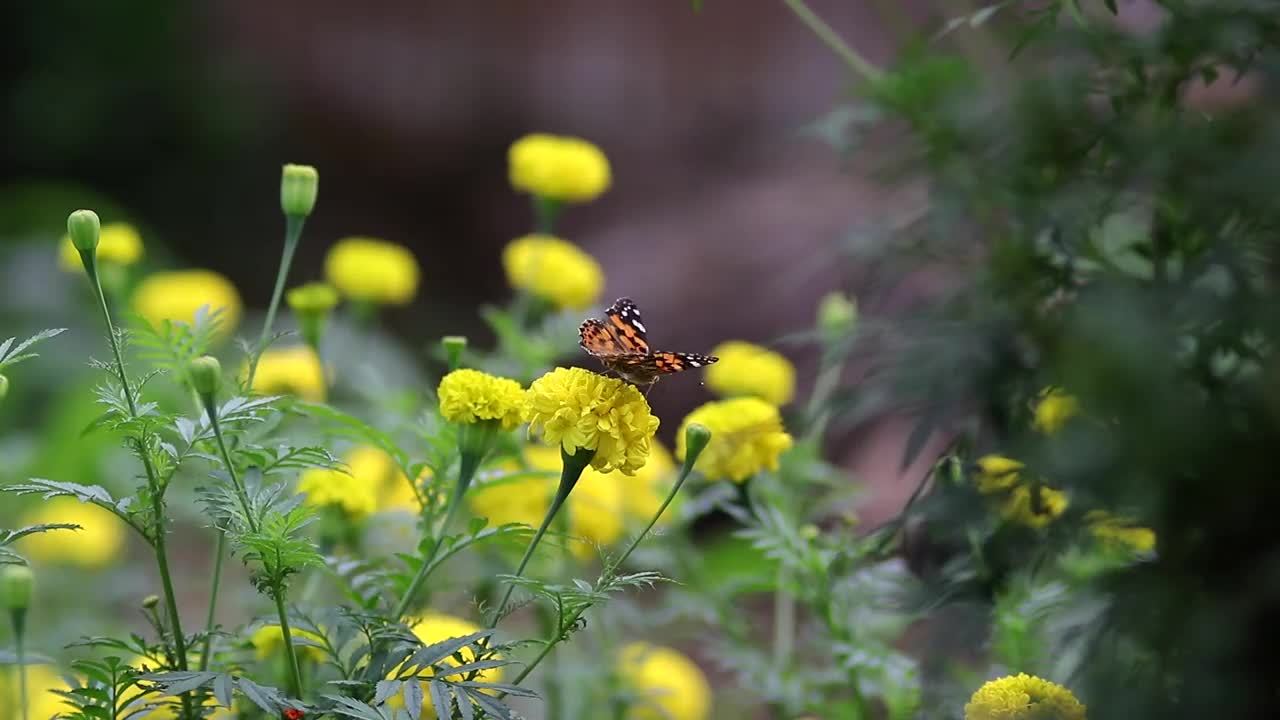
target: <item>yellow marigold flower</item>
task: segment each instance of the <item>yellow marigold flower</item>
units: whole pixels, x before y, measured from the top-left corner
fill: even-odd
[[[471,369],[459,369],[449,373],[439,382],[438,393],[441,413],[444,418],[452,422],[467,424],[490,420],[500,421],[504,429],[511,430],[522,422],[525,393],[518,382]]]
[[[68,497],[57,497],[43,502],[20,519],[19,526],[59,523],[69,523],[81,526],[82,530],[56,530],[27,536],[19,540],[20,547],[32,560],[80,566],[86,568],[101,568],[114,564],[121,556],[125,547],[125,527],[122,521],[109,510]]]
[[[1009,490],[1020,483],[1020,474],[1024,467],[1023,463],[1007,457],[998,455],[987,455],[980,458],[975,462],[979,470],[976,476],[978,491],[984,494],[989,494]]]
[[[141,259],[144,251],[141,237],[137,230],[130,224],[118,222],[105,224],[101,226],[96,258],[99,264],[113,264],[121,266],[132,265]],[[83,269],[80,256],[69,235],[64,235],[59,247],[59,267],[67,271],[77,271]]]
[[[640,698],[626,713],[627,720],[704,720],[709,716],[712,698],[712,691],[704,674],[696,664],[678,651],[669,648],[638,642],[624,646],[618,660],[618,672],[630,690]]]
[[[533,382],[526,394],[526,414],[532,432],[541,432],[544,442],[553,446],[562,446],[571,456],[583,449],[594,450],[591,466],[603,472],[616,469],[633,476],[647,462],[653,437],[659,425],[659,419],[653,415],[647,401],[635,386],[579,368],[557,368]]]
[[[606,474],[622,488],[624,514],[634,519],[646,522],[653,517],[669,493],[674,482],[677,468],[670,452],[662,443],[655,439],[651,444],[649,460],[631,479],[615,472]],[[671,507],[658,521],[659,527],[671,520]],[[589,469],[583,473],[584,478],[595,470]]]
[[[1106,545],[1124,548],[1136,553],[1145,554],[1153,552],[1156,546],[1156,533],[1150,528],[1135,526],[1131,520],[1114,516],[1104,511],[1094,510],[1086,514],[1085,519],[1089,524],[1091,532],[1096,539]]]
[[[524,236],[509,243],[503,250],[502,261],[506,276],[511,287],[525,290],[561,309],[583,310],[599,300],[604,282],[603,273],[597,261],[574,244],[554,236],[533,234]]]
[[[1070,504],[1066,495],[1060,491],[1043,486],[1039,488],[1038,506],[1035,500],[1032,487],[1024,484],[1014,488],[1005,499],[1000,508],[1001,515],[1008,520],[1034,528],[1042,528],[1062,514]]]
[[[1045,388],[1034,408],[1033,427],[1047,435],[1051,435],[1055,433],[1070,419],[1079,412],[1079,401],[1073,396],[1067,394],[1056,388]]]
[[[464,619],[441,613],[429,612],[411,627],[412,631],[425,645],[429,645],[479,632],[482,628]],[[499,682],[503,674],[503,668],[492,668],[478,672],[473,681],[487,683]],[[429,693],[424,693],[423,708],[425,717],[434,717],[434,708]],[[471,647],[467,647],[460,652],[464,664],[474,662],[475,657]],[[388,705],[397,708],[403,707],[403,697],[398,694],[388,701]],[[431,669],[423,669],[417,677],[427,678],[435,676]],[[440,663],[447,666],[455,667],[459,664],[451,657]],[[455,674],[445,674],[444,678],[461,681],[465,677]],[[395,677],[400,673],[398,668],[388,676]]]
[[[392,457],[380,448],[365,445],[353,448],[343,458],[353,478],[373,489],[376,495],[378,511],[395,510],[406,510],[412,513],[417,513],[419,506],[417,496],[407,477],[396,464]],[[419,480],[430,478],[431,471],[425,468]]]
[[[367,477],[363,477],[337,469],[311,469],[303,473],[297,485],[297,492],[307,495],[303,503],[315,507],[336,507],[353,520],[363,519],[377,510],[377,496],[378,486]]]
[[[264,625],[253,632],[250,638],[257,660],[264,661],[285,654],[282,628],[277,625]],[[314,633],[294,627],[291,622],[290,632],[294,647],[300,661],[310,660],[318,663],[325,661],[326,653],[322,648],[303,643],[307,641],[323,644],[324,639]]]
[[[761,469],[777,470],[780,455],[792,446],[794,440],[783,428],[778,407],[754,397],[745,397],[707,403],[696,409],[685,418],[677,434],[677,457],[683,460],[685,453],[685,432],[689,425],[696,423],[704,426],[712,432],[710,444],[698,459],[696,466],[710,480],[725,478],[741,483]]]
[[[707,385],[714,391],[724,397],[749,396],[759,398],[778,406],[786,405],[794,395],[795,367],[783,356],[766,348],[743,341],[722,342],[710,354],[719,358],[719,362],[707,368],[705,376]]]
[[[311,347],[304,345],[282,348],[270,348],[261,354],[253,382],[252,391],[265,395],[286,394],[293,395],[308,401],[321,402],[325,399],[327,383],[324,369],[319,358]]]
[[[1086,709],[1066,687],[1025,673],[988,681],[975,692],[965,707],[964,720],[1084,720]]]
[[[608,189],[611,181],[610,165],[603,152],[595,145],[579,138],[538,133],[524,136],[512,144],[508,152],[510,181],[516,190],[566,202],[583,202],[592,200]]]
[[[330,249],[325,260],[325,273],[328,281],[345,296],[353,300],[388,305],[406,305],[416,296],[419,279],[419,265],[412,253],[403,246],[380,239],[364,237],[350,237],[341,240]]]
[[[27,714],[33,720],[40,718],[51,718],[72,710],[55,691],[70,689],[52,666],[41,664],[27,665]],[[14,665],[0,666],[0,718],[22,718],[18,674]]]
[[[164,320],[192,323],[198,310],[207,305],[209,313],[222,308],[220,332],[223,336],[231,334],[238,323],[242,310],[241,299],[234,285],[225,276],[209,270],[186,270],[153,273],[142,280],[133,294],[133,308],[154,326]]]

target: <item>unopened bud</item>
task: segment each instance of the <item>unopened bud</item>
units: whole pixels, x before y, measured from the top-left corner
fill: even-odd
[[[82,253],[94,253],[99,243],[100,231],[100,221],[98,216],[94,211],[82,209],[70,214],[67,220],[68,233],[76,249]]]
[[[145,597],[142,601],[142,607],[147,610],[154,610],[160,604],[160,596],[153,594]]]
[[[817,316],[819,328],[825,333],[835,336],[843,336],[852,333],[856,328],[858,317],[857,303],[840,292],[830,292],[820,302]]]
[[[0,565],[0,604],[6,609],[12,611],[19,611],[26,610],[29,606],[34,587],[34,575],[30,568],[25,565],[14,564]]]
[[[212,399],[216,394],[222,381],[222,370],[219,362],[216,358],[207,355],[193,359],[188,367],[189,376],[193,387],[203,399]]]
[[[441,341],[445,350],[449,370],[452,371],[458,369],[460,365],[461,354],[467,346],[467,338],[462,336],[445,336]]]
[[[287,164],[283,166],[281,185],[281,206],[285,216],[305,218],[310,215],[315,205],[318,192],[318,173],[314,166]]]
[[[705,449],[710,441],[712,434],[708,428],[698,423],[692,423],[685,429],[685,468],[692,468],[698,457]]]
[[[0,375],[0,400],[3,400],[7,395],[9,388],[9,381],[7,377],[1,374]]]
[[[286,300],[295,316],[304,339],[317,352],[327,324],[328,317],[339,300],[337,291],[330,285],[323,283],[310,283],[288,291]]]

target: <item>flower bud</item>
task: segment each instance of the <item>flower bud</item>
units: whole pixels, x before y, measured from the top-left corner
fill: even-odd
[[[305,218],[310,215],[315,205],[318,191],[318,173],[314,166],[287,164],[283,166],[281,184],[281,206],[285,216]]]
[[[463,336],[447,336],[441,339],[442,345],[445,351],[448,364],[450,371],[458,369],[460,365],[461,354],[467,346],[467,338]]]
[[[328,316],[338,303],[339,299],[336,289],[326,283],[310,283],[290,290],[285,297],[297,320],[301,332],[306,342],[317,352],[326,327]]]
[[[160,604],[160,596],[153,594],[145,597],[142,601],[142,607],[147,610],[154,610]]]
[[[189,376],[193,387],[202,399],[211,400],[218,390],[222,379],[222,371],[219,361],[214,357],[206,355],[192,360],[188,367]]]
[[[688,424],[685,433],[685,452],[684,463],[686,468],[692,468],[698,457],[707,446],[710,441],[712,433],[706,426],[696,423]]]
[[[29,606],[34,586],[34,576],[30,568],[25,565],[7,564],[0,567],[0,604],[6,609],[12,611],[26,610]]]
[[[7,377],[1,374],[0,375],[0,400],[3,400],[7,395],[9,388],[9,381]]]
[[[818,326],[824,332],[833,336],[840,336],[851,334],[856,328],[858,317],[856,302],[838,291],[827,294],[820,302],[818,310]]]
[[[76,249],[82,253],[91,253],[95,252],[99,242],[100,230],[100,221],[98,216],[94,211],[81,209],[70,214],[67,220],[68,233]]]

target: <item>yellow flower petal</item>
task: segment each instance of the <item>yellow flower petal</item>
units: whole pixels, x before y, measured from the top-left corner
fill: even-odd
[[[706,383],[714,391],[724,397],[748,396],[757,397],[778,406],[784,405],[792,399],[794,392],[795,368],[785,357],[764,347],[741,341],[731,341],[720,344],[710,354],[719,358],[719,362],[706,369]]]
[[[512,288],[525,290],[561,309],[581,310],[587,308],[599,299],[604,283],[603,271],[595,260],[572,243],[550,235],[527,235],[511,242],[503,250],[502,260],[507,279]]]
[[[1009,676],[987,682],[974,693],[964,710],[964,720],[1084,720],[1086,709],[1067,688],[1043,679],[1025,674]]]
[[[219,309],[223,310],[219,332],[223,336],[231,335],[238,323],[242,310],[241,299],[235,287],[225,276],[209,270],[185,270],[153,273],[142,280],[133,294],[133,308],[154,326],[165,320],[193,323],[197,310],[207,305],[209,313]]]
[[[584,448],[596,451],[590,465],[603,473],[616,469],[633,476],[647,461],[653,436],[659,425],[644,397],[633,385],[579,368],[557,368],[533,382],[526,394],[526,415],[532,432],[540,432],[545,443],[562,447],[572,455]]]
[[[254,392],[266,395],[282,394],[295,395],[305,400],[322,403],[326,396],[327,382],[324,369],[318,356],[310,346],[300,345],[284,348],[270,348],[261,355],[252,386]]]
[[[628,709],[626,720],[704,720],[709,716],[712,697],[711,687],[701,669],[687,657],[673,649],[638,642],[625,646],[619,655],[618,668],[623,681],[640,699]]]
[[[438,393],[441,413],[444,418],[452,422],[467,424],[490,420],[500,421],[504,429],[511,430],[522,422],[525,393],[518,382],[471,369],[459,369],[449,373],[440,382]]]
[[[677,434],[677,457],[683,460],[685,453],[685,432],[690,424],[701,424],[712,432],[710,443],[699,457],[696,466],[710,480],[726,478],[740,483],[763,469],[775,470],[779,467],[779,456],[793,445],[793,439],[783,428],[780,415],[776,406],[754,397],[744,397],[728,400],[710,402],[696,409],[685,418]]]
[[[611,181],[610,165],[603,152],[595,145],[579,138],[544,134],[531,134],[518,139],[510,148],[508,152],[510,180],[516,190],[566,202],[584,202],[594,199],[608,189]]]
[[[325,273],[328,280],[343,295],[354,300],[389,305],[405,305],[412,301],[417,292],[419,279],[419,265],[412,253],[403,246],[380,239],[364,237],[350,237],[341,240],[330,249],[325,260]]]

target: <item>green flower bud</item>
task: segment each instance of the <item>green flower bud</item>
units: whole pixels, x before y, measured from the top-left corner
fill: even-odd
[[[706,426],[696,423],[690,423],[685,432],[685,457],[684,464],[686,469],[692,468],[698,457],[705,449],[710,441],[712,433]]]
[[[160,604],[160,596],[153,594],[145,597],[142,601],[142,607],[147,610],[153,610]]]
[[[81,209],[70,214],[67,220],[67,228],[74,247],[82,253],[94,253],[99,243],[100,227],[100,221],[98,216],[94,211]]]
[[[30,568],[25,565],[7,564],[0,567],[0,604],[6,609],[12,611],[26,610],[29,606],[34,586],[34,576]]]
[[[193,387],[200,396],[207,401],[211,400],[218,391],[222,378],[222,370],[219,362],[216,358],[206,355],[192,360],[188,367],[189,376]]]
[[[441,341],[445,351],[449,369],[451,372],[459,368],[461,355],[467,346],[467,338],[462,336],[445,336]]]
[[[301,333],[308,344],[317,351],[326,326],[328,317],[333,309],[338,304],[339,298],[337,291],[330,285],[323,283],[310,283],[288,291],[286,300],[297,320]]]
[[[281,207],[286,216],[305,218],[310,215],[315,205],[318,191],[318,173],[314,166],[287,164],[283,166],[281,185]]]
[[[3,400],[7,395],[9,388],[9,381],[7,377],[1,374],[0,375],[0,400]]]
[[[840,292],[831,292],[820,301],[817,318],[819,328],[830,335],[835,336],[840,336],[851,334],[856,328],[858,317],[856,301],[849,298]]]

